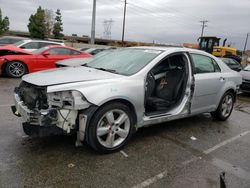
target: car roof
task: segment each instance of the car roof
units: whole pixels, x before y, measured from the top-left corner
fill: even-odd
[[[151,46],[140,46],[136,47],[131,47],[129,48],[141,49],[156,50],[165,51],[165,52],[169,51],[174,52],[184,52],[182,51],[197,53],[209,56],[213,56],[212,55],[208,53],[201,50],[188,48],[182,47],[167,47]]]
[[[23,39],[24,42],[42,42],[54,44],[64,44],[61,42],[57,42],[44,40],[40,40],[34,39],[36,40],[32,39]]]

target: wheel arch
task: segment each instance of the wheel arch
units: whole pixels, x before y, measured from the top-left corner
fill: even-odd
[[[104,103],[99,106],[94,105],[89,108],[90,109],[82,110],[82,111],[84,114],[88,116],[86,124],[86,127],[84,133],[85,140],[88,144],[89,143],[91,142],[88,134],[90,129],[91,123],[96,114],[98,110],[105,106],[115,102],[124,104],[125,105],[131,110],[132,117],[134,122],[133,123],[135,124],[134,131],[136,131],[137,127],[136,129],[137,120],[136,111],[134,105],[129,101],[125,99],[120,99],[120,98],[118,99],[113,99],[108,101]]]
[[[224,94],[228,92],[229,92],[233,93],[234,101],[235,102],[236,102],[236,98],[237,94],[236,90],[232,88],[230,88],[226,90]]]
[[[120,98],[116,98],[118,99],[112,99],[108,101],[107,101],[104,103],[100,105],[98,109],[102,107],[111,103],[112,103],[116,102],[121,103],[127,106],[128,106],[131,111],[133,115],[134,124],[135,123],[137,123],[137,118],[135,106],[128,100]]]
[[[223,97],[225,93],[230,92],[232,92],[234,97],[234,101],[232,102],[236,102],[236,97],[237,93],[236,88],[231,85],[224,88],[226,89],[222,89],[221,93],[220,91],[218,98],[217,96],[217,99],[216,105],[215,109],[217,109],[219,105],[221,100],[222,100],[222,96]]]

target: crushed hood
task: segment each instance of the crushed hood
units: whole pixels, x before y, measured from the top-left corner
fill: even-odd
[[[19,54],[19,55],[21,54],[32,55],[32,53],[17,47],[13,45],[6,45],[4,46],[0,46],[0,56],[7,55]]]
[[[108,72],[95,69],[86,67],[62,67],[64,68],[59,68],[47,70],[29,74],[22,77],[22,79],[26,82],[39,86],[48,86],[53,85],[70,83],[77,82],[89,81],[98,80],[111,79],[124,77],[121,75],[115,74]]]

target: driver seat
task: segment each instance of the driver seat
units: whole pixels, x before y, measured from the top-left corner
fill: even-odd
[[[156,85],[155,91],[153,97],[152,94],[147,99],[146,105],[148,110],[153,111],[164,111],[168,110],[171,106],[177,102],[180,97],[182,93],[182,89],[184,81],[185,74],[183,66],[178,66],[181,64],[179,64],[175,66],[175,68],[167,72],[165,76],[157,81],[156,81],[155,85]],[[180,60],[181,56],[177,56],[173,59],[175,60],[174,62],[176,63],[181,62],[176,60]],[[178,59],[175,58],[178,57],[178,58]]]

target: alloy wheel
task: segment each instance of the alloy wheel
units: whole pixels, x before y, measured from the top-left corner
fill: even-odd
[[[222,116],[226,117],[229,116],[233,107],[233,99],[231,95],[226,95],[223,100],[222,104],[221,109]]]
[[[24,64],[23,64],[19,62],[13,62],[9,65],[8,70],[9,68],[9,72],[12,76],[17,77],[22,77],[20,76],[24,75],[25,71],[25,67]]]
[[[103,146],[107,148],[113,148],[118,146],[123,143],[129,134],[131,124],[128,116],[123,110],[117,109],[112,109],[114,110],[110,110],[104,114],[98,123],[96,132],[99,143]]]

